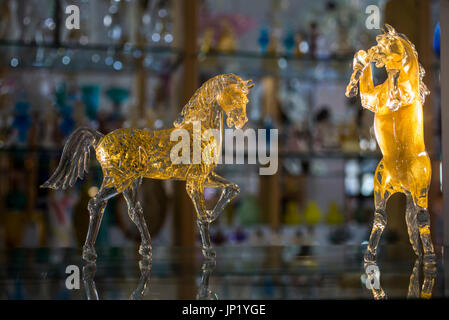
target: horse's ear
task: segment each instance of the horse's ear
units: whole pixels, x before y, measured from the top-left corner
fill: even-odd
[[[391,35],[392,35],[396,34],[396,30],[390,25],[389,24],[385,24],[385,25],[382,31],[384,32],[382,33],[387,33]]]

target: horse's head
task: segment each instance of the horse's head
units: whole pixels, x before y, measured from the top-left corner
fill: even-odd
[[[376,63],[376,67],[380,68],[384,67],[388,70],[395,69],[401,69],[405,63],[404,58],[406,50],[404,46],[405,44],[404,39],[401,35],[396,32],[394,28],[387,24],[386,23],[384,32],[376,37],[377,45],[371,47],[368,51],[368,55],[372,57],[372,61]]]
[[[227,125],[230,127],[235,126],[240,129],[245,125],[248,120],[246,113],[246,106],[248,102],[247,96],[250,88],[254,85],[251,80],[246,81],[235,75],[232,75],[233,81],[226,85],[221,92],[217,98],[218,102],[226,114],[227,116]]]
[[[357,84],[360,83],[360,94],[363,107],[375,112],[381,112],[396,111],[402,106],[411,104],[418,98],[423,105],[425,96],[429,93],[422,80],[425,73],[418,61],[418,54],[413,44],[409,41],[405,35],[396,32],[394,28],[387,24],[382,34],[376,37],[377,44],[365,51],[361,50],[354,55],[353,69],[353,73],[350,81],[347,87],[346,94],[349,97],[357,94]],[[370,63],[375,63],[376,67],[380,68],[384,67],[388,75],[388,79],[382,84],[374,87],[373,83]]]
[[[243,127],[247,121],[246,112],[246,105],[248,102],[247,94],[249,93],[249,89],[253,86],[251,80],[246,81],[234,74],[225,74],[215,76],[204,83],[195,93],[183,109],[174,123],[175,128],[179,128],[194,121],[201,121],[206,122],[214,116],[214,106],[218,103],[227,115],[227,123],[231,128],[234,124],[238,128]]]

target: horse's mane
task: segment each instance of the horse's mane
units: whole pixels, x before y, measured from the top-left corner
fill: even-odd
[[[403,34],[398,32],[390,25],[386,24],[385,29],[383,34],[379,35],[381,37],[387,37],[389,36],[399,38],[404,41],[408,45],[409,45],[417,61],[419,68],[419,96],[421,104],[424,105],[426,95],[431,94],[427,87],[423,81],[425,74],[425,70],[421,64],[418,59],[418,53],[414,44]]]
[[[177,128],[181,127],[186,124],[195,121],[204,121],[209,118],[211,110],[211,104],[215,104],[216,99],[226,86],[233,84],[244,84],[244,82],[241,78],[234,74],[222,74],[214,77],[208,80],[198,89],[196,91],[188,102],[183,108],[177,119],[173,124]],[[245,85],[242,85],[242,89],[246,88]]]

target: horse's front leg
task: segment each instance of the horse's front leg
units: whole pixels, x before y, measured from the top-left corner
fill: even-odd
[[[357,85],[358,84],[362,74],[369,62],[369,56],[367,52],[363,50],[359,50],[354,56],[353,61],[353,72],[351,76],[350,81],[347,86],[346,89],[345,95],[348,97],[352,97],[357,95],[358,90]]]
[[[220,176],[214,172],[211,172],[206,182],[206,187],[220,188],[222,191],[220,197],[211,213],[209,215],[211,222],[217,219],[220,214],[224,209],[226,205],[240,193],[240,188],[235,184]]]
[[[211,221],[209,219],[205,205],[204,195],[205,179],[196,177],[189,179],[186,183],[186,190],[193,203],[195,209],[197,213],[197,224],[200,231],[202,242],[202,252],[204,257],[208,259],[214,259],[216,255],[215,251],[212,248],[210,241],[209,226]]]

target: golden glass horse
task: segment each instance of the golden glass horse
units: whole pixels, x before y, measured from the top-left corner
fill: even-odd
[[[425,148],[423,129],[423,106],[425,97],[429,92],[422,80],[425,72],[418,60],[418,54],[413,44],[402,34],[397,33],[391,26],[386,25],[386,31],[376,37],[377,44],[367,51],[361,50],[355,54],[353,62],[353,73],[346,90],[346,96],[351,97],[357,95],[357,84],[359,83],[362,106],[375,113],[374,125],[377,141],[383,156],[375,172],[374,181],[375,212],[373,225],[365,257],[367,263],[375,261],[376,251],[380,237],[386,225],[387,219],[385,210],[388,197],[397,192],[404,192],[407,198],[406,220],[410,241],[416,255],[421,256],[421,242],[424,255],[424,262],[435,262],[435,255],[430,233],[430,217],[427,209],[428,203],[428,193],[431,177],[431,163]],[[385,67],[388,77],[384,83],[377,86],[373,84],[371,65],[372,61],[378,68]]]
[[[65,189],[74,184],[77,178],[83,178],[85,170],[87,173],[90,147],[94,148],[103,172],[103,182],[98,192],[89,202],[90,222],[82,257],[87,261],[95,261],[96,255],[94,245],[107,201],[118,194],[122,193],[128,205],[128,214],[139,230],[142,240],[139,252],[143,257],[151,257],[151,246],[150,235],[144,219],[143,210],[137,198],[137,191],[142,178],[186,180],[186,190],[197,212],[197,222],[202,240],[202,253],[207,258],[215,258],[215,253],[210,244],[209,224],[215,220],[225,207],[239,192],[238,186],[215,173],[214,169],[217,164],[222,145],[223,116],[222,109],[227,115],[227,125],[242,128],[248,120],[246,115],[247,95],[253,84],[233,74],[225,74],[213,77],[203,84],[185,106],[171,129],[155,131],[135,129],[118,129],[105,136],[95,130],[88,128],[80,128],[73,132],[66,142],[59,165],[53,175],[41,186],[56,189]],[[195,161],[195,149],[193,153],[193,161],[173,161],[176,150],[191,146],[196,144],[200,153],[200,161]],[[222,192],[212,211],[205,208],[204,187],[220,188]],[[177,138],[185,136],[187,133],[187,141],[178,142]],[[211,128],[219,134],[207,134]],[[201,138],[195,140],[195,135]]]

